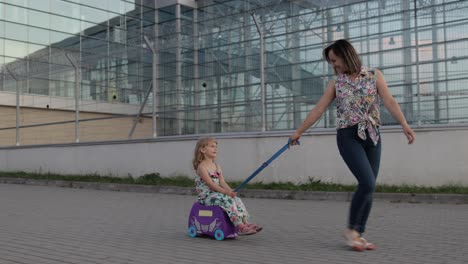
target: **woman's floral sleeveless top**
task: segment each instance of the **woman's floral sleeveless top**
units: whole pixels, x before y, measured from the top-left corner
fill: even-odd
[[[377,76],[375,70],[362,66],[358,78],[354,81],[350,79],[348,75],[344,74],[338,75],[335,83],[337,114],[337,129],[358,125],[358,135],[361,139],[366,140],[366,129],[368,132],[370,137],[375,145],[377,145],[379,138],[378,128],[381,124],[380,119],[379,102],[379,98],[376,85]]]

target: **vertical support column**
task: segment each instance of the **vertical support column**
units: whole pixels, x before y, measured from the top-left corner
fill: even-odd
[[[321,34],[320,36],[322,40],[321,46],[323,51],[327,45],[328,37],[326,34],[330,31],[328,26],[327,28],[327,14],[324,10],[320,10]],[[322,80],[323,91],[324,91],[328,88],[327,87],[329,80],[328,76],[329,72],[328,71],[329,67],[328,66],[328,62],[324,59],[326,58],[322,58],[321,62],[323,71],[321,78]],[[333,113],[329,108],[324,111],[323,118],[323,123],[325,128],[334,126],[333,125],[332,123]]]
[[[436,123],[440,123],[440,105],[439,98],[440,100],[439,93],[439,68],[437,63],[433,63],[432,65],[433,69],[433,84],[434,92],[433,90],[434,98],[434,122]],[[438,37],[437,28],[433,26],[432,31],[432,37],[433,43],[432,47],[433,61],[435,61],[439,60],[439,55],[438,44],[434,44],[434,42],[438,42],[439,38]],[[432,24],[436,24],[437,22],[436,16],[437,16],[436,12],[436,8],[432,8],[431,15],[431,20]],[[436,4],[434,0],[432,0],[430,5],[434,6]],[[444,29],[445,31],[445,26]]]
[[[404,74],[403,106],[402,110],[405,116],[410,120],[414,120],[413,95],[413,89],[412,85],[413,79],[412,61],[411,60],[412,56],[411,25],[411,13],[410,2],[402,0],[402,4],[403,18],[402,17],[403,29],[403,53],[403,61],[405,76]]]
[[[327,36],[326,40],[329,42],[334,41],[333,36],[334,32],[332,27],[328,25],[332,25],[332,18],[331,11],[328,9],[322,12],[326,12],[327,35]],[[335,113],[334,109],[330,108],[328,110],[328,117],[329,115],[328,123],[330,127],[334,126],[335,120]],[[333,69],[329,66],[327,68],[327,75],[335,74]]]
[[[325,12],[322,10],[320,10],[321,16],[320,20],[321,24],[321,29],[322,47],[322,51],[327,45],[326,41],[327,39],[325,34],[326,28],[325,29],[326,22],[325,17]],[[322,79],[323,91],[325,91],[328,83],[328,79],[325,75],[326,69],[328,68],[327,65],[325,58],[322,58],[322,62],[323,72],[321,79]],[[324,123],[324,127],[327,128],[328,126],[328,120],[331,115],[329,115],[329,110],[325,110],[323,116]]]
[[[16,146],[19,146],[20,144],[20,134],[19,128],[20,122],[19,124],[20,116],[20,98],[21,90],[18,81],[18,79],[15,79],[16,83]]]
[[[182,57],[181,55],[182,51],[181,44],[182,46],[181,39],[181,5],[177,3],[176,8],[176,47],[176,96],[175,100],[176,104],[176,116],[175,114],[176,122],[176,134],[181,136],[182,132],[182,124],[183,120],[181,120],[182,116],[181,111],[181,106],[182,100],[181,96],[182,76],[181,71],[182,73]]]
[[[198,8],[194,8],[193,11],[193,37],[194,47],[193,45],[194,51],[194,87],[194,104],[195,108],[194,115],[194,126],[195,134],[199,134],[199,108],[200,104],[199,89],[199,63],[198,58],[199,49],[198,16]]]
[[[416,58],[416,69],[417,89],[417,122],[418,126],[421,125],[421,101],[420,103],[421,98],[420,93],[420,82],[419,55],[419,51],[418,24],[418,19],[417,10],[418,12],[417,5],[417,0],[413,0],[414,6],[414,10],[415,30],[415,38]]]
[[[233,98],[232,87],[232,80],[233,76],[232,65],[233,64],[232,57],[233,57],[232,52],[232,30],[227,31],[227,46],[228,44],[227,51],[228,61],[227,74],[226,79],[222,82],[222,86],[221,86],[223,90],[222,94],[227,95],[229,101],[234,102],[236,98]],[[224,122],[221,122],[222,131],[225,132],[229,132],[230,128],[233,124],[233,119],[234,121],[233,115],[235,107],[233,103],[229,106],[229,110],[227,113],[227,117],[229,121],[228,123],[227,121],[227,127],[224,126]]]
[[[446,123],[450,122],[449,108],[449,104],[448,79],[448,60],[447,56],[448,52],[447,45],[447,27],[443,27],[443,31],[444,37],[443,41],[444,43],[444,57],[445,63],[444,61],[445,67],[445,96],[446,118]],[[443,21],[442,21],[445,25],[446,21],[446,6],[444,3],[443,8]]]
[[[249,14],[245,11],[243,19],[243,25],[244,51],[245,51],[244,56],[244,100],[246,109],[245,114],[245,118],[244,131],[250,131],[253,126],[253,116],[252,118],[253,109],[251,101],[252,97],[252,89],[250,86],[250,71],[249,73],[250,65],[250,57],[252,54],[251,43],[252,39],[250,27],[250,22],[249,24],[250,19]],[[249,3],[247,0],[245,3],[245,10],[249,10]]]
[[[19,84],[18,83],[18,79],[14,77],[13,78],[15,79],[16,89],[16,144],[14,145],[19,146],[20,144],[20,99],[21,89]],[[11,73],[10,74],[13,76]]]
[[[75,99],[75,142],[78,143],[79,143],[80,140],[79,133],[80,132],[79,127],[80,123],[79,122],[80,117],[79,116],[79,106],[80,92],[80,88],[81,72],[79,67],[76,67],[75,70],[75,95],[74,93]]]
[[[154,19],[155,23],[154,30],[154,37],[152,53],[153,57],[152,64],[152,88],[153,88],[152,92],[153,96],[152,115],[152,130],[153,138],[156,138],[158,136],[157,129],[157,122],[159,114],[158,110],[159,104],[159,80],[158,82],[159,74],[159,53],[158,55],[159,49],[159,9],[156,9]],[[147,45],[151,45],[148,42]]]
[[[75,70],[75,87],[74,91],[75,107],[75,143],[79,143],[79,106],[81,78],[81,71],[79,62],[78,65],[73,58],[71,58],[69,53],[65,53],[66,58],[67,58],[74,68]],[[80,51],[81,49],[81,36],[80,38]],[[81,52],[80,54],[77,56],[81,56]]]
[[[221,94],[222,90],[222,82],[220,74],[215,77],[216,83],[216,102],[217,102],[216,107],[216,115],[217,121],[215,127],[215,132],[221,133],[223,131],[222,127],[223,129],[222,122],[223,124],[222,115],[222,110],[221,106],[222,102],[222,98]]]
[[[347,23],[349,19],[349,15],[351,12],[351,10],[350,5],[345,5],[343,8],[343,18],[344,22],[343,33],[345,39],[349,39],[349,24]]]
[[[293,110],[294,126],[295,128],[299,127],[303,119],[301,115],[301,107],[302,103],[294,102],[299,98],[301,98],[302,94],[302,89],[300,78],[301,67],[299,65],[300,60],[299,41],[299,37],[298,33],[300,22],[298,19],[298,6],[294,3],[290,3],[287,16],[290,18],[287,21],[288,25],[286,28],[286,42],[287,40],[286,46],[288,51],[291,64],[292,64],[290,68],[291,74],[291,80],[289,80],[291,84],[291,89],[293,97]]]
[[[261,84],[260,82],[261,94],[261,131],[264,132],[266,131],[266,104],[265,95],[266,97],[265,90],[265,61],[264,40],[264,35],[263,30],[257,19],[255,14],[252,14],[253,19],[260,37],[260,55],[259,53],[260,59],[260,78]]]
[[[369,14],[369,3],[370,2],[366,1],[366,22],[365,20],[366,28],[366,36],[367,34],[366,41],[367,61],[366,66],[368,67],[371,65],[370,60],[370,41],[369,19],[370,15]]]
[[[379,1],[378,4],[378,30],[379,40],[378,44],[379,46],[378,53],[379,63],[379,67],[380,69],[383,65],[383,45],[382,30],[383,32],[382,23],[382,17],[383,13],[382,10],[385,9],[385,1]],[[403,25],[403,32],[405,32],[405,25]],[[403,16],[405,16],[405,12],[403,12]],[[403,11],[405,11],[404,7],[403,6]]]
[[[19,81],[15,74],[14,74],[9,70],[8,66],[5,65],[5,68],[10,75],[15,81],[16,91],[16,136],[16,141],[15,145],[18,146],[20,145],[20,95],[21,91],[19,83],[18,84]]]

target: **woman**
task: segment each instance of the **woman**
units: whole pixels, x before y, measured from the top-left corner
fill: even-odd
[[[296,144],[301,135],[316,122],[334,99],[336,99],[337,112],[337,144],[341,155],[344,161],[357,180],[358,185],[351,202],[347,227],[344,233],[347,243],[351,248],[358,251],[376,249],[375,245],[364,239],[362,235],[365,231],[367,219],[371,210],[374,191],[380,163],[381,152],[379,99],[382,99],[384,105],[401,126],[408,140],[408,144],[412,144],[415,139],[415,134],[408,124],[398,104],[390,93],[383,75],[379,70],[362,66],[359,56],[352,45],[346,40],[342,39],[335,42],[323,50],[323,56],[334,69],[336,76],[335,80],[330,81],[324,94],[317,104],[309,113],[304,121],[291,137],[292,144]]]

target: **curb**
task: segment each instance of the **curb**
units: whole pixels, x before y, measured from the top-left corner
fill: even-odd
[[[193,187],[162,186],[150,185],[126,184],[91,182],[68,181],[60,180],[42,180],[18,178],[7,178],[0,177],[0,184],[20,184],[42,186],[48,186],[68,188],[129,192],[150,193],[175,194],[182,195],[196,195]],[[350,201],[353,194],[352,192],[336,192],[304,191],[273,190],[245,189],[238,196],[245,198],[283,199],[298,200],[322,200],[345,201]],[[468,204],[468,194],[464,194],[408,193],[374,193],[374,200],[401,203],[427,203],[450,204]]]
[[[241,197],[254,198],[284,199],[303,200],[323,200],[346,201],[350,201],[352,198],[353,192],[331,192],[309,191],[297,191],[275,190],[257,190],[245,189],[240,195]],[[398,203],[404,202],[407,203],[427,203],[450,204],[468,204],[468,195],[464,194],[443,194],[429,193],[431,194],[423,193],[374,193],[374,200],[379,201],[384,201]]]

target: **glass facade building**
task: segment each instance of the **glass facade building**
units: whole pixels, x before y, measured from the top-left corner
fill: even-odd
[[[0,50],[2,70],[2,78],[1,91],[16,91],[14,79],[21,79],[21,92],[29,94],[73,97],[77,73],[79,78],[81,98],[102,101],[112,100],[129,101],[132,96],[140,97],[140,90],[151,81],[151,57],[147,55],[148,50],[142,47],[143,33],[146,27],[154,28],[154,3],[153,8],[131,2],[116,0],[94,1],[79,0],[75,1],[40,0],[1,0],[0,5],[1,20],[0,25]]]
[[[18,95],[20,102],[26,96],[74,102],[75,107],[66,109],[76,113],[90,104],[109,104],[112,110],[94,112],[108,114],[108,118],[135,116],[147,119],[145,130],[139,137],[235,132],[257,132],[295,129],[319,99],[329,80],[334,78],[333,70],[322,58],[322,49],[335,40],[345,38],[351,41],[360,54],[364,65],[378,68],[384,73],[390,90],[399,103],[409,122],[414,126],[449,126],[468,123],[468,1],[450,0],[377,0],[373,1],[345,0],[135,0],[0,0],[0,93]],[[335,111],[332,105],[315,127],[334,129]],[[22,121],[15,126],[10,122],[0,133],[6,133],[31,125]],[[396,123],[386,111],[381,111],[383,124],[392,125]],[[128,118],[127,132],[140,125]],[[76,115],[67,121],[78,124],[82,120]],[[33,102],[28,105],[29,110],[44,107]],[[44,118],[42,125],[58,121]],[[12,101],[10,107],[18,106]]]

